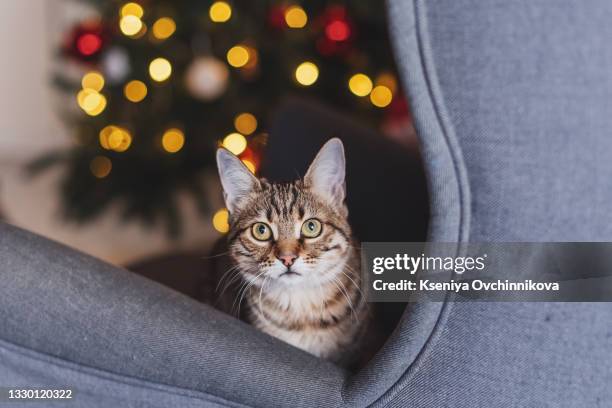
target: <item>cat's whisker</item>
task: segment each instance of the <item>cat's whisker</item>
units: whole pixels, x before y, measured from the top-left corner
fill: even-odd
[[[244,290],[250,285],[251,281],[244,279],[240,284],[238,289],[237,290],[236,295],[232,304],[232,309],[231,309],[233,313],[237,310],[236,307],[236,302],[240,297]]]
[[[229,254],[229,251],[226,251],[224,252],[212,255],[204,256],[200,257],[200,259],[204,259],[206,260],[220,257],[225,256]]]
[[[322,319],[325,315],[324,311],[325,301],[325,296],[324,296],[322,284],[319,282],[318,281],[318,286],[321,297],[320,308],[320,314]]]
[[[223,293],[235,282],[241,278],[241,270],[238,266],[233,272],[232,271],[233,275],[232,277],[228,279],[223,288],[221,293]]]
[[[229,277],[234,272],[238,271],[239,267],[239,265],[235,265],[235,266],[230,267],[227,271],[223,273],[222,277],[219,280],[216,286],[215,291],[218,291],[219,288],[225,279]],[[222,294],[225,289],[227,289],[227,285],[222,292]]]
[[[344,285],[341,281],[339,281],[334,277],[332,281],[337,287],[346,299],[350,309],[353,316],[353,318],[357,319],[357,316],[351,301],[349,297],[347,292],[344,290],[346,289]]]
[[[363,298],[364,295],[362,291],[360,286],[351,278],[349,274],[348,274],[342,270],[341,273],[352,282],[358,292],[359,292],[361,297]],[[345,266],[348,270],[354,274],[358,274],[357,273],[353,268],[348,265],[345,265]]]
[[[258,301],[259,311],[261,316],[266,323],[271,324],[271,322],[266,318],[264,310],[262,304],[262,295],[264,287],[270,277],[271,276],[266,276],[260,288],[258,299]]]
[[[238,307],[237,312],[239,317],[241,304],[244,297],[247,292],[257,281],[260,277],[266,273],[266,271],[264,270],[256,276],[249,281],[247,281],[247,284],[242,291],[239,298],[237,306]]]

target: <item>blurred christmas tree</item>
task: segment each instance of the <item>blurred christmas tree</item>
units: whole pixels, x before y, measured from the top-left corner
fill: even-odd
[[[396,95],[396,79],[386,28],[384,4],[381,0],[340,1],[311,0],[300,3],[265,0],[249,1],[145,0],[127,3],[104,0],[89,0],[99,17],[80,22],[67,34],[58,57],[65,64],[78,64],[82,69],[82,77],[74,78],[63,70],[55,75],[55,84],[64,92],[72,94],[79,108],[65,110],[66,120],[75,133],[75,145],[68,151],[52,153],[33,163],[32,169],[39,171],[54,163],[67,163],[68,167],[61,185],[66,217],[78,221],[89,221],[116,201],[122,202],[125,218],[138,218],[150,225],[162,219],[173,234],[180,230],[180,218],[175,203],[177,190],[188,188],[206,211],[206,195],[201,184],[201,174],[214,169],[214,150],[221,144],[242,158],[247,166],[256,171],[266,138],[266,120],[282,96],[293,93],[317,98],[380,127],[389,116],[406,111],[402,96]],[[223,214],[216,214],[217,228],[223,230]]]

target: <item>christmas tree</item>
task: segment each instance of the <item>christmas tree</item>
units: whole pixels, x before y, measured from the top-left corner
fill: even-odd
[[[58,55],[61,62],[80,65],[83,74],[75,79],[61,70],[54,75],[54,82],[60,90],[73,96],[74,108],[66,107],[65,118],[74,133],[75,144],[65,151],[51,153],[31,164],[32,171],[39,171],[55,163],[66,163],[67,170],[61,184],[64,213],[70,219],[82,222],[90,220],[104,211],[111,203],[120,202],[126,219],[136,218],[150,224],[163,220],[171,233],[179,232],[181,220],[174,201],[179,190],[187,189],[199,203],[204,215],[208,212],[206,194],[200,181],[203,173],[214,171],[214,151],[221,144],[237,155],[256,173],[266,141],[267,118],[283,96],[293,94],[316,98],[379,127],[391,113],[405,110],[405,104],[397,89],[395,70],[387,37],[384,4],[380,0],[284,2],[267,0],[247,1],[145,0],[127,3],[103,0],[88,0],[98,17],[80,22],[67,33]],[[223,230],[223,212],[215,218],[216,229]]]

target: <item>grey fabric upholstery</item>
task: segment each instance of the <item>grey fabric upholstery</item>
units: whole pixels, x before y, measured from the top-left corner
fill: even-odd
[[[43,385],[56,377],[48,373],[58,360],[88,367],[128,379],[144,380],[151,386],[173,386],[177,402],[181,394],[206,393],[208,398],[265,407],[286,406],[339,405],[341,385],[346,374],[334,365],[313,357],[259,332],[250,326],[153,282],[8,225],[0,224],[0,337],[0,384]],[[22,359],[23,369],[29,372],[29,381],[24,381],[20,370],[10,361],[16,361],[17,346],[51,356],[47,365],[35,364],[37,359]],[[103,401],[108,389],[101,387],[96,390],[79,390],[86,396]]]
[[[110,406],[120,400],[135,406],[299,406],[486,407],[605,407],[612,401],[612,307],[608,304],[554,304],[432,303],[412,305],[386,346],[366,368],[353,377],[333,366],[298,351],[172,291],[25,232],[3,225],[0,235],[0,383],[53,384],[64,381],[79,387],[85,406]],[[411,100],[427,169],[431,204],[430,239],[435,241],[612,240],[612,214],[606,209],[612,193],[612,108],[612,24],[612,3],[604,0],[581,2],[542,0],[440,0],[435,2],[390,0],[392,34],[402,76]]]
[[[612,197],[612,114],[612,49],[608,44],[612,34],[612,2],[440,0],[435,2],[391,0],[389,12],[395,48],[405,87],[410,95],[429,175],[432,205],[431,240],[446,240],[452,230],[461,241],[612,241],[612,216],[608,204]],[[422,352],[404,376],[382,400],[380,405],[404,407],[547,406],[556,407],[609,406],[612,396],[612,304],[536,304],[446,303]]]

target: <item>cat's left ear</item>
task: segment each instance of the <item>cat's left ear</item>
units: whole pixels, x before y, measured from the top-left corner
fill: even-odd
[[[320,150],[308,170],[304,179],[306,185],[312,189],[316,194],[336,205],[342,205],[346,196],[345,187],[345,161],[344,148],[341,140],[337,138],[333,138],[328,141]]]

